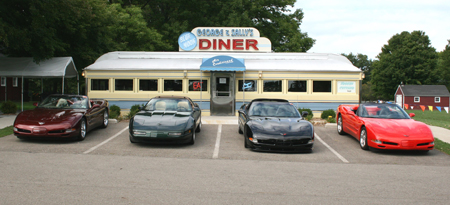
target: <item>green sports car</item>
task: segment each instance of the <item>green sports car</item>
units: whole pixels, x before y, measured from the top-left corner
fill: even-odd
[[[140,142],[169,143],[175,142],[193,144],[195,143],[196,132],[200,132],[201,128],[201,110],[197,103],[194,103],[189,97],[171,96],[157,96],[159,97],[152,98],[134,117],[130,119],[129,126],[129,136],[132,143]]]

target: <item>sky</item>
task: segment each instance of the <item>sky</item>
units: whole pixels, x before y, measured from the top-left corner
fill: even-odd
[[[339,54],[343,53],[347,54],[351,53],[356,54],[360,53],[368,56],[369,59],[375,60],[377,55],[381,52],[381,48],[388,43],[388,40],[394,36],[404,31],[412,32],[416,30],[424,31],[426,35],[430,38],[431,46],[435,48],[437,52],[443,51],[450,40],[450,0],[335,0],[297,0],[294,9],[302,9],[304,16],[300,28],[301,32],[306,32],[309,36],[317,41],[307,53],[335,53]]]

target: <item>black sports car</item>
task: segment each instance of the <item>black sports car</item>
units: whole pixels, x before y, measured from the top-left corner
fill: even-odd
[[[201,108],[188,97],[170,96],[159,96],[151,99],[129,122],[129,135],[131,143],[140,142],[177,142],[194,144],[196,135],[196,132],[200,132],[201,128]]]
[[[313,125],[302,117],[307,117],[308,112],[303,112],[301,116],[297,109],[286,100],[280,99],[256,99],[247,104],[242,105],[239,111],[239,116],[238,121],[240,134],[244,134],[245,146],[254,150],[269,151],[298,151],[302,150],[311,151],[314,143],[314,132]]]

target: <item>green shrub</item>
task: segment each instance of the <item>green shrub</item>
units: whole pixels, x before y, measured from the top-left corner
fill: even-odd
[[[328,120],[330,115],[332,117],[330,118],[335,118],[336,114],[334,110],[332,109],[327,109],[329,110],[324,110],[321,115],[321,118],[324,119]]]
[[[109,117],[115,119],[116,119],[120,116],[120,112],[121,108],[120,107],[116,105],[112,105],[111,107],[110,105],[110,110]]]
[[[336,123],[336,118],[328,118],[327,121],[329,123]]]
[[[298,109],[298,110],[301,115],[303,111],[307,111],[308,113],[308,117],[307,115],[306,120],[310,121],[313,117],[313,113],[311,109],[307,108],[302,108]]]
[[[17,111],[17,106],[14,102],[10,101],[5,101],[7,102],[2,103],[0,107],[1,112],[5,114],[15,114]]]
[[[128,112],[127,118],[130,119],[138,112],[139,112],[140,109],[138,109],[142,106],[145,106],[143,105],[136,104],[132,106],[129,113]]]

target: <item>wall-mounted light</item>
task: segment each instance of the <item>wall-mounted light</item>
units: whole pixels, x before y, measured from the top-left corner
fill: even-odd
[[[366,78],[365,77],[365,73],[362,73],[362,79]]]
[[[82,71],[81,75],[83,76],[81,77],[85,77],[85,71]]]
[[[187,72],[188,71],[184,70],[184,78],[188,77],[187,76]]]
[[[262,72],[259,72],[259,76],[258,74],[259,78],[262,78]]]

